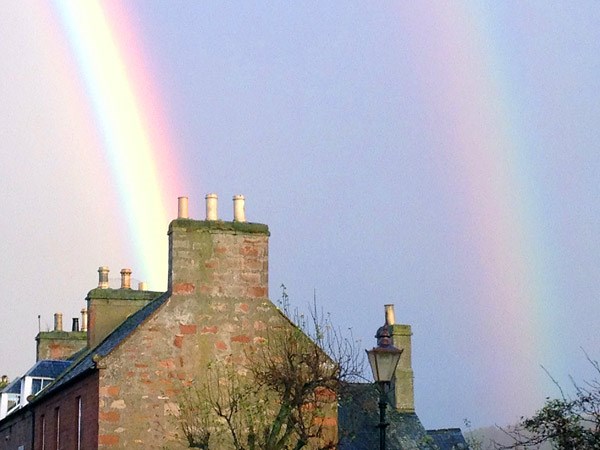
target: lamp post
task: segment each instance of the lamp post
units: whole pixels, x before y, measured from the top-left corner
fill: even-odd
[[[366,350],[373,375],[375,381],[378,385],[380,395],[379,400],[380,421],[378,425],[380,437],[380,450],[386,450],[386,429],[389,424],[385,420],[385,416],[387,404],[386,387],[390,384],[403,351],[393,346],[388,324],[386,319],[385,325],[379,328],[375,336],[377,340],[377,346],[370,350]]]

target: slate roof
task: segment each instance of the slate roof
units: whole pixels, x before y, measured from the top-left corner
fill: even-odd
[[[338,410],[340,445],[340,450],[372,450],[379,447],[379,431],[377,426],[379,422],[379,393],[374,384],[349,384],[342,392]],[[426,430],[415,413],[400,413],[388,402],[386,413],[386,420],[389,424],[386,431],[386,445],[387,449],[420,450],[465,450],[469,448],[460,429],[456,428],[433,430]]]
[[[21,382],[21,378],[17,378],[19,379],[16,379],[11,382],[1,390],[0,389],[0,393],[20,394]]]
[[[41,393],[34,401],[40,398],[48,395],[58,390],[67,383],[88,371],[95,369],[96,364],[94,360],[98,357],[102,358],[107,355],[124,340],[141,324],[147,319],[161,306],[168,300],[170,296],[169,292],[165,292],[130,316],[123,322],[96,347],[83,353],[80,358],[72,362],[68,362],[71,366],[65,371],[51,384],[45,389]]]
[[[30,369],[26,372],[24,376],[33,377],[50,378],[54,379],[56,378],[69,367],[72,363],[71,361],[57,360],[40,360]]]
[[[339,448],[343,450],[372,450],[379,447],[379,431],[377,427],[379,420],[379,394],[374,384],[351,384],[346,387],[342,393],[338,410],[340,444]],[[388,449],[419,450],[439,450],[433,439],[427,433],[416,414],[412,413],[400,413],[388,404],[386,415],[386,420],[389,424],[386,431],[386,445]]]
[[[466,442],[461,430],[458,428],[451,428],[449,429],[427,430],[427,434],[432,438],[440,450],[465,450],[469,448],[467,442]]]

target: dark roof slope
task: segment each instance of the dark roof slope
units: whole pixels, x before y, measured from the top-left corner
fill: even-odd
[[[20,394],[21,388],[21,378],[17,378],[11,382],[6,386],[4,388],[0,390],[0,394],[1,393]]]
[[[170,296],[170,292],[165,292],[129,317],[100,343],[98,346],[82,354],[79,359],[73,362],[71,367],[65,371],[34,400],[35,401],[54,392],[75,378],[90,370],[94,369],[96,365],[95,359],[103,357],[107,355],[123,341],[141,324],[147,319],[161,306],[167,301]]]
[[[345,450],[372,450],[379,447],[379,432],[377,426],[379,422],[379,392],[373,384],[353,384],[347,386],[342,393],[338,410],[340,444],[339,448]],[[417,415],[413,413],[400,413],[388,404],[386,415],[386,419],[389,424],[386,433],[386,444],[389,449],[437,450],[438,448],[433,441],[427,434]]]
[[[451,428],[449,429],[427,430],[427,434],[432,438],[440,450],[465,450],[469,448],[460,428]]]
[[[69,367],[72,363],[71,361],[57,360],[40,360],[27,372],[26,372],[24,376],[34,377],[49,378],[55,379],[56,378]]]

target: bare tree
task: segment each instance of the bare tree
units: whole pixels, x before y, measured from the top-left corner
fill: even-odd
[[[595,379],[579,384],[573,381],[575,392],[573,396],[567,396],[553,378],[561,393],[561,398],[555,399],[548,398],[542,408],[533,416],[529,418],[522,418],[520,422],[514,429],[506,430],[507,434],[512,438],[513,442],[508,445],[497,445],[497,449],[538,449],[542,444],[550,443],[552,447],[561,450],[600,450],[600,378]],[[599,377],[600,377],[600,364],[586,355]]]
[[[208,376],[203,382],[185,390],[180,401],[180,426],[191,447],[202,448],[221,448],[225,438],[235,450],[298,450],[305,447],[316,449],[332,449],[337,447],[337,399],[346,382],[358,379],[363,373],[364,359],[352,337],[346,337],[332,325],[329,317],[317,309],[315,301],[307,317],[294,311],[290,321],[289,299],[283,285],[281,308],[284,314],[281,324],[269,330],[264,343],[251,347],[245,354],[245,363],[237,366],[229,361],[211,364],[207,369]]]

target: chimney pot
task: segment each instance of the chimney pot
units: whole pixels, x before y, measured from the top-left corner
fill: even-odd
[[[54,316],[54,331],[63,331],[62,317],[62,313],[55,313]]]
[[[102,266],[98,268],[99,278],[98,288],[103,289],[105,289],[109,288],[109,283],[108,279],[109,269],[107,266]]]
[[[147,286],[146,282],[139,282],[138,285],[138,290],[141,291],[145,291],[147,290]]]
[[[395,320],[394,305],[392,304],[386,304],[385,306],[384,304],[385,310],[385,323],[388,325],[393,325],[395,324]]]
[[[246,222],[245,213],[245,197],[242,195],[233,195],[234,211],[234,221],[239,222]]]
[[[74,332],[78,332],[79,330],[79,319],[77,318],[73,318],[72,321],[72,331]]]
[[[127,268],[123,268],[120,273],[121,273],[121,289],[131,289],[131,276],[132,272],[131,269]]]
[[[81,311],[81,331],[86,332],[87,332],[88,313],[86,308],[83,308]]]
[[[178,197],[178,219],[187,219],[189,218],[188,209],[188,197]]]
[[[206,201],[206,221],[214,221],[218,220],[218,214],[217,207],[218,197],[216,193],[211,193],[206,195],[205,199]]]

